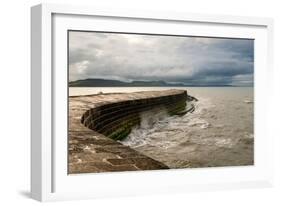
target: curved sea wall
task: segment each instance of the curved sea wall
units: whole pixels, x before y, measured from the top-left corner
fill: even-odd
[[[148,170],[170,169],[165,164],[146,156],[129,147],[122,144],[116,140],[126,137],[130,132],[133,126],[139,124],[141,113],[155,108],[163,110],[171,115],[176,114],[180,115],[192,110],[193,107],[186,109],[186,102],[191,101],[196,99],[188,95],[185,90],[167,90],[163,91],[149,91],[126,93],[118,93],[93,95],[73,96],[69,97],[68,146],[68,174],[125,171]]]
[[[117,102],[104,104],[88,110],[83,114],[81,119],[81,123],[90,129],[102,134],[114,140],[121,140],[125,138],[131,131],[132,127],[140,123],[141,119],[140,117],[140,113],[151,110],[155,108],[159,108],[164,110],[171,115],[182,114],[185,112],[186,104],[187,100],[193,97],[188,96],[186,91],[179,91],[173,94],[169,93],[166,95],[164,94],[157,97],[150,97],[148,92],[144,98],[130,100],[126,100]]]

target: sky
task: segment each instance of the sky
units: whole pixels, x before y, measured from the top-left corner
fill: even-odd
[[[249,86],[253,86],[254,58],[254,40],[244,39],[231,39],[198,37],[176,36],[142,35],[136,34],[106,33],[69,31],[69,80],[73,81],[82,79],[93,78],[111,79],[129,82],[135,80],[155,81],[160,80],[172,83],[183,83],[187,85],[222,85]]]

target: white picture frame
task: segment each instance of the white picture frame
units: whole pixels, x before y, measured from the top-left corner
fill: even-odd
[[[31,8],[31,65],[32,77],[31,92],[32,96],[31,103],[32,112],[31,119],[32,124],[31,135],[31,197],[37,200],[45,201],[91,198],[141,194],[202,191],[260,187],[268,187],[273,185],[273,135],[268,128],[268,120],[271,114],[267,110],[270,106],[270,93],[272,86],[270,82],[273,76],[273,31],[273,19],[266,18],[192,14],[186,13],[167,12],[163,13],[156,12],[108,9],[77,6],[49,4],[41,4]],[[64,162],[66,156],[65,131],[67,107],[65,103],[67,79],[66,72],[66,57],[67,45],[65,33],[68,29],[114,31],[153,33],[161,33],[225,37],[251,37],[257,40],[255,48],[255,135],[255,165],[248,167],[209,168],[195,169],[185,169],[162,171],[128,172],[101,174],[75,175],[69,176],[66,170],[67,161]],[[186,31],[187,27],[192,27],[192,31]],[[161,25],[156,29],[152,24]],[[114,24],[117,20],[120,24]]]

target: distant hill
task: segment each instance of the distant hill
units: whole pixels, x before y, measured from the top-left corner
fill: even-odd
[[[117,80],[96,79],[95,79],[83,79],[85,80],[80,80],[69,82],[69,86],[72,87],[159,87],[169,87],[186,86],[185,84],[179,83],[168,83],[164,81],[139,81],[125,82]]]

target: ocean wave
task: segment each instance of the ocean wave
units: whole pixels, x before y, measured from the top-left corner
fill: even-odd
[[[121,141],[122,144],[135,148],[140,147],[147,145],[156,147],[161,148],[167,148],[174,147],[186,140],[189,136],[189,132],[193,130],[193,128],[200,129],[206,129],[210,127],[210,123],[206,120],[200,117],[202,113],[207,112],[212,105],[208,99],[200,99],[200,101],[192,103],[195,109],[192,113],[188,113],[182,116],[169,116],[162,107],[160,108],[145,112],[141,113],[141,121],[140,125],[134,127],[131,132],[126,139]],[[191,106],[190,102],[186,102],[190,105]]]
[[[251,100],[245,99],[243,102],[247,104],[252,104],[254,102]]]

